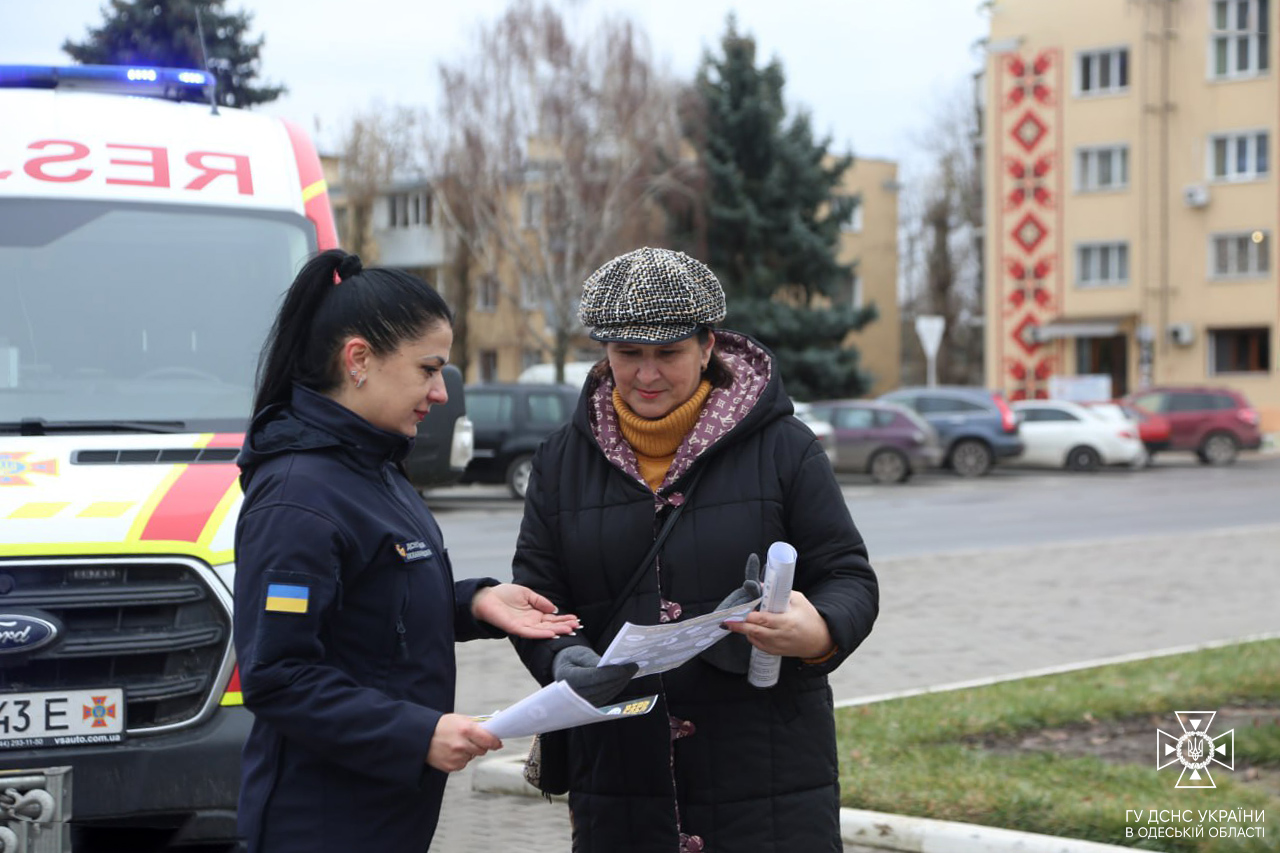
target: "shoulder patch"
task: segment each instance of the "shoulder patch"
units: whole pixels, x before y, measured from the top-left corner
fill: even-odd
[[[308,610],[309,596],[309,590],[307,586],[287,584],[272,583],[268,585],[265,608],[269,612],[276,612],[306,614]]]

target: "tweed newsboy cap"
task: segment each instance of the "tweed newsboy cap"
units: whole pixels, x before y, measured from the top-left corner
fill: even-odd
[[[704,264],[680,252],[644,247],[612,259],[603,265],[584,282],[578,317],[584,325],[591,328],[591,337],[597,341],[651,344],[669,343],[690,337],[702,326],[709,326],[723,321],[727,311],[724,292],[714,273]]]

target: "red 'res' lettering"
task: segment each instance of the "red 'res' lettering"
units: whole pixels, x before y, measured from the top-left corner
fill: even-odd
[[[63,175],[50,174],[43,169],[46,164],[81,160],[89,154],[89,148],[81,143],[67,140],[41,140],[30,144],[28,148],[34,150],[42,150],[51,146],[68,146],[71,150],[67,153],[33,158],[24,163],[24,170],[28,176],[36,180],[55,182],[73,182],[85,180],[93,173],[91,169],[77,169],[69,174]]]
[[[201,190],[219,175],[234,175],[237,181],[238,193],[244,195],[253,195],[253,187],[248,155],[243,155],[198,151],[188,153],[185,159],[187,163],[203,173],[186,185],[185,189]],[[227,158],[233,163],[230,168],[208,165],[205,158]]]
[[[106,178],[105,183],[110,184],[142,186],[169,187],[169,168],[166,148],[160,147],[107,143],[107,148],[146,152],[148,156],[144,159],[138,160],[112,159],[108,162],[115,165],[148,167],[151,171],[151,179]]]

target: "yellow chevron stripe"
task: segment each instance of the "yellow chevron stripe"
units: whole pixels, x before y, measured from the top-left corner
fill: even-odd
[[[77,514],[77,518],[119,518],[135,505],[136,501],[99,501],[91,504]]]
[[[242,494],[238,478],[223,496],[209,517],[198,539],[198,546],[208,548],[233,507]]]
[[[186,541],[149,540],[145,541],[65,542],[4,545],[4,555],[13,557],[70,556],[162,555],[167,556],[186,556],[201,560],[212,566],[229,563],[233,560],[234,552],[231,548],[215,551]]]
[[[327,183],[323,178],[304,188],[302,192],[302,196],[304,204],[316,197],[327,192]]]
[[[51,518],[70,505],[70,502],[31,502],[21,506],[9,515],[9,519],[46,519]]]

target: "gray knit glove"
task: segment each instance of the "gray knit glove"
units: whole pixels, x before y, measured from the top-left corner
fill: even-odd
[[[556,681],[565,681],[574,691],[596,707],[606,705],[619,694],[640,668],[634,663],[599,666],[600,658],[589,646],[573,645],[559,651],[553,659],[553,674]]]
[[[700,653],[699,657],[707,663],[730,674],[745,675],[749,668],[751,646],[745,636],[731,632],[728,637],[720,640]],[[763,593],[760,581],[760,560],[756,554],[750,554],[745,565],[745,577],[742,586],[736,589],[720,602],[715,609],[719,610],[746,603],[760,597]]]

